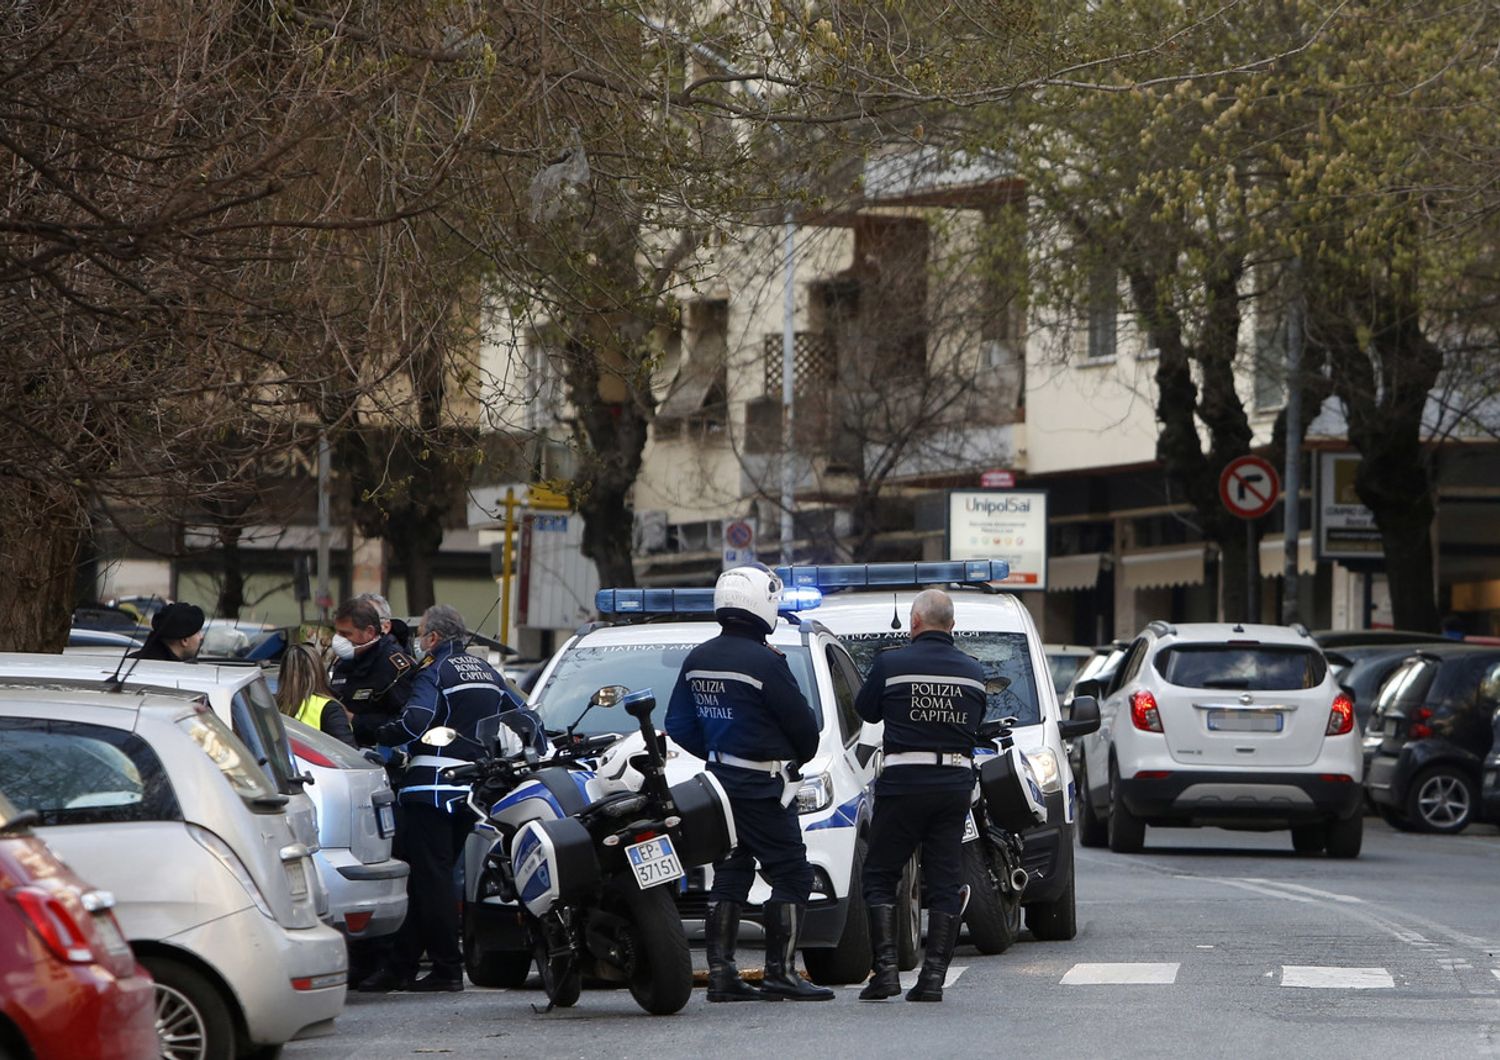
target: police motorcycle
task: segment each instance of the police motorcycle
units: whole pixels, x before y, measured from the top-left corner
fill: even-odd
[[[705,772],[671,788],[666,783],[661,743],[649,723],[656,702],[652,693],[611,686],[598,690],[547,759],[516,738],[498,717],[480,729],[479,738],[495,753],[482,761],[445,770],[445,778],[472,781],[468,802],[480,821],[465,847],[465,966],[476,985],[521,986],[534,963],[551,1007],[570,1007],[578,1001],[584,978],[625,986],[642,1009],[657,1015],[678,1012],[690,998],[693,972],[687,940],[674,897],[687,869],[720,860],[736,843],[730,802],[712,775]],[[619,739],[612,734],[586,738],[573,732],[589,710],[619,706],[638,720],[644,739],[631,753],[604,754],[597,771],[589,765]]]
[[[1023,832],[1045,822],[1047,815],[1044,794],[1027,758],[1013,742],[1011,729],[1018,719],[1007,717],[982,722],[979,736],[986,742],[975,749],[975,784],[963,838],[963,878],[970,896],[963,915],[971,941],[981,954],[997,954],[1007,950],[1017,937],[1021,926],[1021,902],[1029,876],[1022,866]]]

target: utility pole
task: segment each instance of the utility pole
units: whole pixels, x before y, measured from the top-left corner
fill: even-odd
[[[330,501],[331,451],[326,432],[320,432],[318,438],[317,487],[318,521],[317,554],[317,605],[320,610],[322,622],[327,622],[332,604],[330,566],[331,539],[332,535]]]
[[[1299,255],[1291,263],[1291,297],[1288,313],[1286,365],[1285,463],[1283,475],[1284,497],[1284,565],[1281,623],[1289,625],[1299,621],[1300,478],[1302,422],[1301,377],[1305,331],[1305,305],[1302,278],[1302,262]]]
[[[783,410],[780,543],[782,565],[791,565],[794,559],[795,451],[794,416],[795,372],[795,222],[789,209],[785,214],[783,250],[784,277],[782,363],[781,374]]]

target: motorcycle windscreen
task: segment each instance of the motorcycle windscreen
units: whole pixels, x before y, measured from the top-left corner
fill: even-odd
[[[601,873],[591,836],[580,822],[571,817],[552,820],[534,820],[523,826],[517,833],[511,847],[511,858],[517,891],[522,901],[533,915],[541,917],[558,904],[569,905],[587,898],[600,883]]]

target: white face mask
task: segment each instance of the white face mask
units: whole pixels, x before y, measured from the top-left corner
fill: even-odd
[[[353,658],[356,653],[355,645],[347,637],[335,634],[331,641],[331,648],[336,657],[345,661]]]

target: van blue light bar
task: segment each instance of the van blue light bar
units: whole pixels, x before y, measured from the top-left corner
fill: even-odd
[[[714,590],[710,588],[646,588],[642,589],[601,589],[596,594],[596,610],[601,614],[628,615],[711,615],[714,611],[713,601]],[[786,613],[816,608],[822,601],[822,592],[815,587],[789,587],[783,593],[780,611]]]
[[[999,560],[969,560],[908,563],[855,564],[779,567],[775,570],[787,586],[810,587],[825,590],[835,588],[911,588],[925,585],[950,583],[979,584],[1005,580],[1009,574],[1008,562]]]

